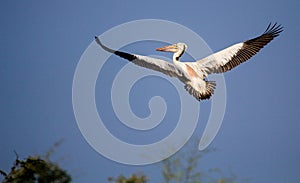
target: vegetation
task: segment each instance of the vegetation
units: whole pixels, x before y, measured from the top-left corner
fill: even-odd
[[[196,148],[195,144],[191,143],[193,147],[188,147],[171,157],[162,162],[162,176],[165,183],[201,183],[205,182],[216,183],[232,183],[237,182],[236,177],[232,175],[228,177],[221,176],[217,179],[211,174],[220,173],[219,169],[215,168],[210,170],[202,170],[199,166],[205,154],[214,150],[212,149],[201,152]],[[56,148],[60,145],[62,141],[60,141],[50,148],[44,156],[30,156],[23,160],[20,160],[18,155],[16,152],[16,159],[9,173],[0,170],[0,172],[4,177],[3,183],[49,183],[47,182],[56,183],[68,183],[72,180],[70,175],[64,170],[60,168],[57,164],[50,161],[50,156],[54,153]],[[121,175],[116,178],[112,177],[107,178],[109,182],[120,183],[146,183],[152,178],[140,173],[133,174],[128,177]]]
[[[217,168],[213,168],[208,170],[202,170],[199,166],[205,155],[210,152],[215,151],[215,149],[209,149],[204,151],[200,151],[196,148],[198,140],[190,143],[182,150],[177,153],[171,157],[166,159],[162,163],[162,174],[164,181],[161,182],[168,183],[232,183],[237,182],[236,176],[232,175],[225,177],[221,175],[221,171]],[[133,174],[127,178],[122,175],[116,178],[109,178],[108,180],[115,183],[145,183],[151,179],[141,173],[137,174]],[[219,173],[219,178],[215,178]]]
[[[11,170],[9,173],[5,173],[5,172],[1,170],[1,174],[5,177],[3,181],[3,183],[49,183],[47,182],[56,183],[67,183],[71,182],[71,176],[67,174],[67,172],[63,170],[57,165],[54,163],[39,156],[35,156],[29,157],[24,160],[20,160],[17,154],[16,155],[16,159],[13,166],[12,165]]]
[[[108,181],[118,183],[146,183],[147,181],[147,176],[146,176],[141,173],[137,173],[139,174],[133,174],[128,178],[124,177],[126,176],[121,175],[117,178],[116,179],[112,177],[108,178]]]
[[[50,156],[54,153],[56,149],[62,142],[62,139],[53,145],[45,154],[44,156],[37,155],[35,156],[30,156],[23,160],[19,159],[18,155],[15,151],[16,159],[11,168],[10,172],[8,173],[0,169],[0,174],[5,177],[2,183],[50,183],[48,182],[55,183],[68,183],[72,180],[70,175],[66,171],[62,169],[55,163],[50,160]]]

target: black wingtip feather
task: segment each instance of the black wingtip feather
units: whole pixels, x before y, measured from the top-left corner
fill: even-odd
[[[121,57],[122,58],[126,59],[130,61],[132,61],[137,58],[136,57],[135,55],[124,52],[114,50],[107,47],[101,43],[100,39],[96,36],[95,35],[95,40],[97,43],[98,44],[106,51],[107,51]]]
[[[137,57],[135,55],[128,53],[119,51],[115,51],[114,54],[120,56],[120,57],[128,60],[128,61],[132,61],[136,59]]]
[[[280,24],[274,23],[272,26],[272,23],[270,23],[264,33],[265,34],[269,34],[273,36],[274,37],[280,36],[278,35],[285,29],[283,29],[284,27]]]

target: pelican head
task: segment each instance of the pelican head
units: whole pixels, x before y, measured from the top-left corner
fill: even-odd
[[[173,57],[173,61],[179,61],[179,59],[182,55],[187,47],[188,46],[184,43],[177,43],[175,44],[166,46],[159,48],[156,49],[156,51],[171,52],[175,53],[174,54]]]

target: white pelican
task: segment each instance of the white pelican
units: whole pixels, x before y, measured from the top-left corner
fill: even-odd
[[[95,37],[95,41],[105,50],[128,60],[137,65],[163,73],[172,77],[176,77],[185,84],[185,89],[198,100],[209,99],[214,92],[216,85],[215,81],[207,81],[206,78],[209,74],[218,73],[223,73],[230,70],[240,64],[248,60],[272,40],[279,35],[279,33],[283,31],[283,27],[275,23],[272,27],[271,22],[263,34],[255,38],[235,44],[227,48],[194,62],[180,62],[179,58],[181,57],[187,47],[186,43],[179,43],[155,49],[158,51],[173,52],[173,64],[163,60],[140,55],[132,54],[111,49],[103,45],[100,41],[98,37]]]

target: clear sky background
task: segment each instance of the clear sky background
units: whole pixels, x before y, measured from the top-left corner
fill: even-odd
[[[167,20],[179,23],[193,30],[203,38],[213,51],[222,49],[234,43],[248,39],[261,34],[270,22],[280,22],[285,28],[284,32],[248,62],[225,74],[227,90],[227,103],[226,112],[221,130],[211,145],[218,150],[207,155],[201,165],[205,169],[217,167],[223,170],[226,176],[232,172],[240,178],[249,178],[254,182],[299,182],[300,126],[299,72],[300,62],[299,58],[300,24],[299,1],[263,1],[259,0],[245,1],[89,1],[74,2],[70,0],[62,1],[1,1],[0,6],[0,123],[0,168],[8,171],[15,159],[14,150],[22,157],[35,154],[42,154],[58,140],[65,139],[53,158],[71,173],[75,183],[84,182],[105,182],[108,176],[127,175],[140,171],[149,176],[151,182],[161,182],[160,164],[144,166],[128,166],[113,162],[100,155],[88,145],[78,128],[72,109],[72,84],[74,72],[81,55],[93,39],[94,35],[99,35],[113,27],[132,20],[153,18]],[[137,115],[146,117],[148,113],[147,102],[150,97],[157,94],[165,96],[167,102],[174,100],[172,87],[159,87],[161,92],[148,92],[143,100],[132,98]],[[133,92],[151,91],[158,84],[169,86],[163,79],[148,78],[148,83],[139,82]],[[154,49],[155,43],[145,45],[137,43],[126,47],[127,51],[149,54],[149,50]],[[204,115],[199,122],[199,128],[193,137],[200,138],[204,124],[200,122],[209,111],[209,103],[205,101],[200,113]],[[179,117],[171,111],[179,109],[172,105],[166,115],[170,120],[169,124],[174,125],[173,117]],[[109,122],[116,118],[109,107],[102,116]],[[111,57],[116,63],[114,69],[120,69],[126,62],[116,57]],[[127,133],[128,141],[136,138],[131,133]],[[98,79],[97,90],[101,90],[102,80]],[[109,69],[101,76],[109,78]],[[110,104],[97,104],[99,108]],[[162,52],[163,56],[172,56]],[[166,133],[171,129],[166,127]]]

